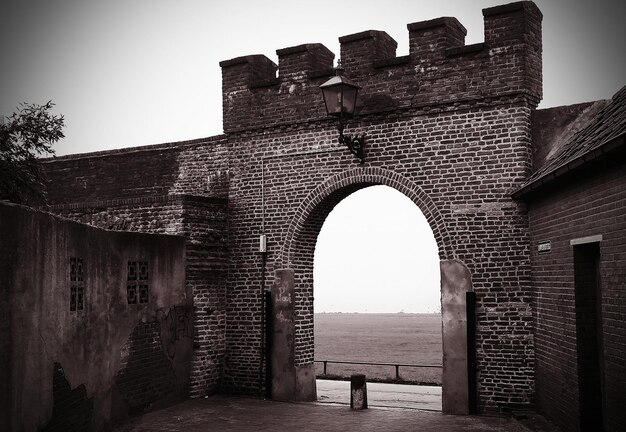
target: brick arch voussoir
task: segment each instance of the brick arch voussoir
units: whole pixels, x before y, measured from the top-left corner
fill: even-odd
[[[360,184],[372,184],[389,186],[404,194],[418,206],[426,218],[432,230],[438,247],[440,260],[456,258],[453,251],[451,238],[446,227],[445,221],[438,208],[427,193],[417,184],[398,173],[378,167],[360,167],[346,171],[329,178],[314,189],[302,200],[287,230],[284,242],[279,253],[275,268],[291,268],[293,256],[298,238],[306,227],[307,219],[321,202],[331,194],[341,189]]]

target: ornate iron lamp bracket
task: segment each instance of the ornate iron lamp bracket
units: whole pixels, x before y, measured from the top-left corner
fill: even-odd
[[[346,135],[343,134],[343,126],[344,125],[340,124],[339,129],[339,133],[338,142],[343,145],[346,145],[351,153],[356,156],[359,160],[360,164],[363,164],[365,160],[364,149],[365,139],[365,135],[356,136]]]

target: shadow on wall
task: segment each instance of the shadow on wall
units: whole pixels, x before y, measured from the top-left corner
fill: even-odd
[[[42,432],[50,432],[79,431],[88,430],[91,423],[93,408],[93,398],[88,398],[86,387],[83,383],[74,389],[72,389],[65,376],[64,371],[60,363],[55,362],[53,369],[53,394],[54,406],[51,420]]]
[[[126,402],[128,414],[132,416],[141,413],[165,396],[173,392],[176,387],[176,378],[171,364],[164,354],[159,335],[160,331],[160,326],[158,322],[150,322],[138,325],[122,349],[121,354],[121,368],[115,376],[115,383],[120,396]]]
[[[119,419],[140,414],[146,410],[155,409],[168,405],[180,399],[180,395],[185,393],[189,384],[188,370],[179,366],[187,363],[191,360],[192,344],[192,307],[176,306],[155,321],[138,324],[122,349],[120,369],[115,376],[113,403],[113,409]]]
[[[112,419],[118,423],[149,410],[164,407],[176,402],[187,389],[189,382],[187,370],[179,365],[189,363],[192,345],[191,330],[192,307],[176,306],[153,321],[138,324],[120,351],[121,358],[120,369],[115,376],[115,384],[112,389]],[[67,379],[61,364],[55,362],[53,372],[53,398],[54,402],[52,418],[42,432],[60,432],[89,430],[92,419],[94,400],[88,397],[85,383],[73,389]]]

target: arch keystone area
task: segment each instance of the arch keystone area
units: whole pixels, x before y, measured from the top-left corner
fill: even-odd
[[[355,191],[362,186],[377,185],[383,185],[391,187],[402,193],[414,202],[425,216],[433,232],[438,248],[440,260],[456,258],[452,249],[451,239],[443,218],[437,206],[419,185],[403,176],[393,171],[378,167],[357,167],[329,178],[314,189],[302,200],[287,230],[284,243],[278,256],[275,268],[290,268],[298,237],[303,231],[309,216],[324,199],[342,189],[355,187]]]

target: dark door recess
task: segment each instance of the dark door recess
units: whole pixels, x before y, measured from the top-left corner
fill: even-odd
[[[600,247],[598,242],[574,246],[574,274],[575,296],[577,350],[580,426],[581,431],[604,431],[603,422],[603,357],[601,295],[601,287],[599,277]]]

